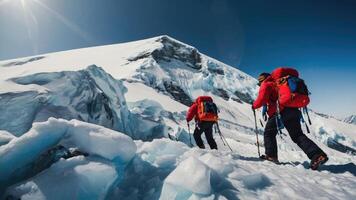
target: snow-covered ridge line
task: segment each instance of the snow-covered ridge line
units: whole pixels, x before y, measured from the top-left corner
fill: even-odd
[[[45,58],[49,56],[55,56],[58,54],[63,54],[72,53],[79,50],[80,51],[93,51],[108,48],[113,48],[123,46],[139,46],[144,43],[151,43],[152,41],[167,40],[171,41],[176,43],[187,47],[188,48],[194,49],[196,48],[192,46],[177,40],[167,35],[162,35],[154,37],[140,40],[126,42],[114,44],[101,45],[74,49],[59,51],[53,52],[49,52],[44,54],[40,54],[32,56],[27,56],[23,57],[4,60],[0,60],[0,66],[7,67],[17,65],[23,65],[28,63],[37,61]]]
[[[71,53],[80,50],[84,51],[89,50],[98,50],[98,49],[114,47],[121,46],[126,46],[139,44],[150,41],[154,39],[158,39],[162,37],[168,37],[174,40],[176,40],[166,35],[162,35],[160,36],[156,36],[156,37],[139,40],[126,42],[114,44],[101,45],[97,46],[86,47],[74,49],[52,52],[45,53],[32,56],[28,56],[17,58],[9,59],[0,61],[0,65],[4,66],[4,65],[13,63],[14,64],[17,62],[35,61],[38,60],[45,58],[48,56],[65,53]],[[179,42],[178,40],[175,41]]]

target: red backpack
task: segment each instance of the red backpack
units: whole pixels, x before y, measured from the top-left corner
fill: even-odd
[[[213,101],[213,99],[209,96],[201,96],[196,99],[198,118],[201,121],[217,122],[218,120],[218,110],[216,105]]]
[[[275,81],[278,89],[279,97],[278,99],[281,106],[288,107],[300,108],[304,107],[308,105],[310,101],[309,95],[310,93],[303,79],[299,78],[299,74],[297,70],[292,68],[283,68],[281,67],[274,70],[271,75]]]

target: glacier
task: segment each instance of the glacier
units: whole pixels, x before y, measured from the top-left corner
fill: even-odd
[[[0,198],[7,199],[188,199],[320,199],[355,199],[356,153],[356,125],[313,111],[309,112],[312,122],[309,137],[329,155],[330,159],[319,171],[308,170],[308,159],[288,136],[278,137],[279,160],[283,163],[279,165],[258,160],[251,103],[258,91],[257,80],[236,68],[227,65],[199,52],[196,48],[164,35],[139,41],[58,52],[31,57],[0,61],[0,152]],[[234,152],[222,143],[218,134],[214,134],[219,150],[197,149],[185,120],[185,114],[192,101],[199,95],[211,95],[220,109],[220,128]],[[260,144],[263,153],[263,129],[259,124]],[[83,152],[79,154],[71,154],[76,151]],[[192,130],[195,123],[190,123]],[[258,111],[258,119],[262,113]]]

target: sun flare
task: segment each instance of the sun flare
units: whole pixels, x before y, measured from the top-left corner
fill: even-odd
[[[33,48],[36,53],[37,49],[35,42],[38,33],[38,28],[43,25],[38,21],[38,16],[45,14],[63,24],[74,33],[78,35],[87,42],[94,43],[94,38],[88,33],[83,30],[79,26],[45,3],[44,4],[44,0],[0,0],[0,9],[6,9],[10,8],[16,10],[15,14],[23,15],[23,19],[27,30],[27,34],[29,39],[33,44]],[[40,15],[39,10],[41,13]]]
[[[20,0],[21,2],[22,7],[25,9],[26,7],[26,1],[24,0]]]

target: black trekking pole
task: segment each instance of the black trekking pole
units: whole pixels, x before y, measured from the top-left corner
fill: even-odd
[[[219,126],[218,122],[216,122],[216,126],[218,130],[219,136],[220,134],[221,139],[225,146],[225,143],[227,147],[228,145],[228,147],[231,151],[232,152],[233,152],[232,148],[231,148],[226,139],[222,134],[220,129]]]
[[[258,135],[257,122],[255,109],[252,109],[254,114],[255,128],[256,137],[258,150],[258,156],[260,157],[261,156],[260,153],[259,142]]]
[[[187,123],[188,129],[189,139],[191,147],[193,147],[193,145],[191,139],[190,129],[190,125],[188,121]]]
[[[219,125],[215,124],[214,129],[215,129],[215,133],[218,133],[224,146],[226,146],[225,142],[224,141],[222,136],[218,130],[217,126]]]
[[[308,134],[309,132],[310,134],[310,131],[306,121],[305,120],[302,112],[299,114],[301,115],[301,119],[302,123],[304,123]]]
[[[308,118],[308,121],[310,125],[312,125],[309,114],[307,106],[306,107],[305,105],[304,110]]]

